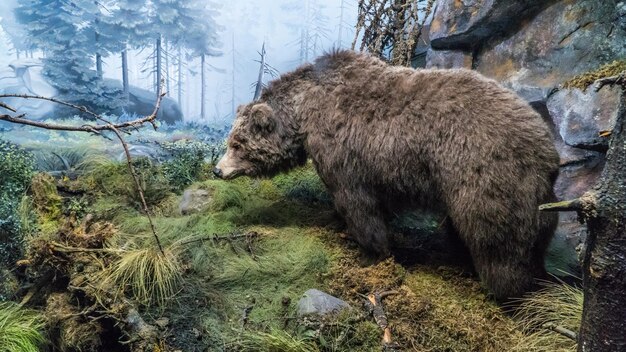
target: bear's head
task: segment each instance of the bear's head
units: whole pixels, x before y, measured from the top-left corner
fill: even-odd
[[[234,122],[232,130],[227,141],[227,151],[217,164],[214,170],[216,176],[225,179],[231,179],[243,175],[256,177],[261,176],[268,177],[306,163],[306,154],[303,143],[303,138],[299,131],[296,123],[292,116],[278,115],[267,103],[255,102],[241,106],[237,110],[237,116]]]

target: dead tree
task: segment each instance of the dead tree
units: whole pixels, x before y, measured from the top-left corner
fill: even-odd
[[[358,0],[358,16],[355,35],[352,45],[353,51],[360,37],[361,40],[360,51],[366,50],[384,59],[393,65],[410,66],[426,21],[433,8],[434,0]]]
[[[542,205],[540,209],[546,211],[577,211],[581,221],[587,222],[588,234],[586,239],[583,266],[584,301],[582,321],[579,332],[578,352],[609,352],[626,351],[626,196],[626,91],[623,89],[620,109],[614,130],[610,133],[609,149],[606,156],[606,163],[599,181],[593,188],[578,199]],[[606,84],[622,84],[624,88],[624,74],[603,79],[596,82],[596,91]]]

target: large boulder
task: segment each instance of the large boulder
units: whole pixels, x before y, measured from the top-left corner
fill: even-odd
[[[0,94],[9,94],[34,95],[53,98],[58,96],[58,92],[47,80],[42,72],[43,67],[41,61],[37,59],[24,59],[11,62],[8,67],[0,68]],[[26,114],[30,119],[37,120],[48,118],[54,118],[58,105],[44,100],[13,98],[7,98],[2,101],[15,108],[20,113]],[[110,112],[119,115],[126,113],[131,116],[137,115],[142,116],[151,114],[154,110],[157,94],[151,91],[131,86],[129,93],[129,104],[122,109]],[[162,102],[157,119],[168,124],[172,124],[183,120],[183,114],[175,100],[165,97]],[[119,80],[105,79],[105,84],[110,87],[122,90],[122,86]]]
[[[472,49],[480,46],[485,40],[504,35],[513,30],[526,18],[538,12],[544,6],[553,0],[521,0],[517,1],[501,0],[439,0],[435,9],[430,29],[430,36],[432,48],[440,50],[453,49]]]
[[[179,205],[179,210],[182,215],[188,215],[202,212],[209,208],[210,205],[213,198],[212,194],[209,190],[201,189],[186,189],[183,194],[182,199]]]
[[[551,5],[523,24],[517,32],[504,39],[498,37],[489,39],[476,55],[475,68],[482,73],[508,85],[530,101],[545,101],[552,89],[576,75],[595,69],[612,60],[626,57],[626,31],[621,25],[623,18],[616,14],[623,5],[616,0],[562,0]]]
[[[550,96],[547,102],[547,106],[562,140],[569,146],[586,149],[597,150],[605,150],[608,146],[608,139],[599,135],[603,131],[609,131],[613,129],[619,112],[620,102],[622,91],[619,86],[606,86],[597,92],[593,89],[582,91],[576,88],[572,89],[563,89]]]
[[[24,60],[13,61],[8,67],[0,68],[0,94],[12,94],[33,95],[49,97],[53,97],[57,95],[57,90],[52,86],[43,78],[41,61],[32,59],[22,59]],[[41,119],[52,114],[55,107],[52,103],[42,100],[15,98],[6,98],[2,101],[14,108],[20,113],[27,114],[30,119]]]

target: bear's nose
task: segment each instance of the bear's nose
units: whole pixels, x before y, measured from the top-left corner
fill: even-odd
[[[221,169],[216,167],[213,170],[214,175],[219,178],[223,178],[222,177],[223,174]]]

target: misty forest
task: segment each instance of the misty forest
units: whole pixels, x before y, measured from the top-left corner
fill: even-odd
[[[79,352],[254,351],[610,352],[626,351],[626,4],[620,0],[539,0],[517,1],[443,0],[231,0],[1,0],[0,9],[0,352],[43,351]]]

